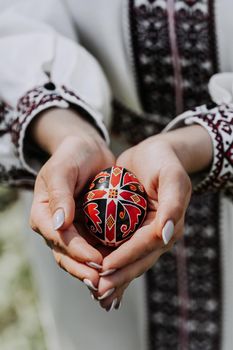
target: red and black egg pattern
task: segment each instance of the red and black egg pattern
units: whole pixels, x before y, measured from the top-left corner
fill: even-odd
[[[142,225],[146,214],[147,205],[146,194],[142,185],[136,177],[131,172],[124,168],[116,166],[104,170],[96,175],[89,187],[89,191],[85,194],[83,204],[83,209],[85,216],[86,225],[89,231],[104,244],[110,246],[116,246],[120,244],[131,237],[134,232]]]

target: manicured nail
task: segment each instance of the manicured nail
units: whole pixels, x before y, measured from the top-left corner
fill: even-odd
[[[108,297],[114,293],[115,289],[116,288],[112,288],[108,290],[101,296],[97,298],[99,299],[97,300],[102,300]]]
[[[117,269],[111,269],[107,270],[104,272],[99,273],[99,276],[103,277],[106,276],[113,274],[116,270]]]
[[[105,311],[109,312],[112,311],[115,307],[117,303],[118,299],[116,297],[112,302],[110,307],[105,309],[107,310]]]
[[[54,230],[58,230],[63,225],[65,221],[65,214],[63,210],[63,208],[62,210],[61,208],[57,210],[53,216],[53,226]]]
[[[121,300],[115,305],[115,309],[118,310],[120,309],[122,304]]]
[[[92,281],[91,281],[88,279],[84,279],[83,282],[90,290],[94,291],[98,291],[98,289],[93,285]]]
[[[162,231],[162,236],[164,244],[167,245],[171,239],[174,233],[174,224],[172,220],[168,220],[170,221],[167,221]]]
[[[91,291],[90,294],[90,295],[93,301],[98,301],[98,300]]]
[[[112,303],[111,307],[109,311],[112,311],[114,309],[118,302],[118,300],[119,299],[115,298]]]
[[[102,268],[102,266],[96,263],[92,262],[87,262],[86,265],[88,265],[90,267],[94,268],[98,270],[101,270]]]

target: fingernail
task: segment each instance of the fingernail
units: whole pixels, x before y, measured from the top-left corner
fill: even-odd
[[[118,301],[118,300],[119,299],[115,298],[112,303],[111,307],[109,311],[112,311],[115,307]]]
[[[90,267],[94,268],[98,270],[101,270],[102,268],[102,266],[96,263],[92,262],[87,262],[86,265],[88,265]]]
[[[90,294],[90,295],[93,301],[97,301],[98,300],[91,291]]]
[[[54,230],[58,230],[63,225],[65,221],[65,215],[63,209],[61,209],[61,208],[57,210],[53,216],[53,226]]]
[[[122,304],[121,300],[115,305],[115,309],[118,310],[120,309]]]
[[[107,313],[108,312],[112,311],[115,307],[117,303],[118,299],[116,297],[112,302],[111,306],[108,308],[106,308]]]
[[[98,289],[93,285],[92,281],[91,281],[88,279],[84,279],[83,282],[87,287],[93,291],[98,291]]]
[[[162,236],[164,244],[167,245],[171,239],[174,233],[174,224],[172,220],[168,220],[170,221],[167,221],[162,231]]]
[[[102,296],[98,297],[98,300],[102,300],[108,297],[113,294],[113,293],[115,290],[115,288],[110,288],[112,289],[107,290]]]
[[[106,276],[110,275],[116,271],[116,269],[111,269],[107,270],[104,272],[99,273],[99,276],[103,277]]]

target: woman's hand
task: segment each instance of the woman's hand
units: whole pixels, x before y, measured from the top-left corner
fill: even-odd
[[[125,167],[134,173],[143,184],[148,195],[148,213],[145,221],[143,225],[128,241],[124,243],[105,258],[103,262],[103,271],[116,270],[115,272],[107,276],[100,277],[98,292],[94,296],[99,296],[101,304],[104,308],[108,309],[120,301],[125,289],[134,278],[138,277],[151,268],[163,253],[171,249],[175,241],[182,237],[184,223],[185,213],[189,203],[191,194],[191,184],[188,173],[201,170],[207,167],[211,163],[212,151],[211,142],[207,133],[201,126],[193,126],[172,132],[152,137],[123,153],[117,160],[118,165]],[[100,297],[108,295],[103,298]]]
[[[34,198],[31,211],[30,224],[33,230],[41,234],[51,248],[58,265],[77,278],[83,281],[92,290],[96,290],[98,285],[99,277],[97,270],[101,268],[103,258],[100,250],[94,248],[96,243],[88,234],[87,236],[80,217],[74,226],[75,212],[80,193],[88,181],[97,173],[104,168],[112,166],[114,162],[114,158],[97,131],[88,123],[80,118],[72,111],[54,110],[48,112],[33,125],[32,135],[34,135],[34,139],[43,149],[52,154],[50,158],[41,169],[37,177],[34,192]],[[51,123],[56,123],[52,129]]]

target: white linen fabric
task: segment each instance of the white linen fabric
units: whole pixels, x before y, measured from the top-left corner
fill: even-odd
[[[8,113],[9,127],[14,124],[15,131],[19,133],[16,148],[12,144],[10,134],[6,132],[0,141],[0,145],[4,150],[4,160],[2,164],[9,172],[12,166],[21,171],[25,169],[33,174],[42,165],[32,157],[33,166],[28,153],[26,162],[24,158],[24,137],[27,127],[34,117],[43,110],[55,106],[62,108],[68,108],[71,103],[82,108],[92,117],[108,142],[108,134],[102,120],[108,125],[110,110],[111,93],[106,79],[100,66],[94,57],[79,45],[69,17],[62,1],[41,1],[39,8],[36,1],[22,1],[11,1],[7,6],[5,1],[0,1],[0,46],[1,50],[0,63],[1,84],[0,89],[0,99],[12,108]],[[55,85],[55,91],[44,91],[38,101],[38,90],[28,93],[28,91],[37,87],[42,87],[51,80]],[[32,182],[30,178],[21,176],[21,185]],[[57,93],[57,99],[52,96],[44,101],[44,95],[46,95]],[[63,86],[72,90],[72,94],[64,94]],[[6,129],[6,123],[2,122],[2,130]],[[17,186],[20,180],[16,179]]]
[[[42,110],[54,106],[66,108],[73,104],[83,108],[89,115],[107,141],[108,137],[105,125],[109,126],[111,119],[111,93],[121,102],[138,114],[143,111],[137,92],[128,26],[127,0],[113,0],[110,5],[109,0],[99,0],[97,6],[90,0],[40,0],[13,0],[9,2],[0,0],[0,98],[4,103],[4,123],[0,124],[0,130],[6,130],[0,140],[0,164],[6,169],[5,182],[17,185],[31,183],[41,164],[25,146],[24,141],[25,132],[32,119]],[[129,287],[122,309],[118,312],[106,313],[98,308],[91,300],[86,289],[57,268],[44,244],[30,234],[29,244],[32,262],[41,297],[48,338],[48,347],[52,350],[65,349],[70,350],[96,348],[104,349],[142,350],[146,349],[146,325],[145,295],[143,278]],[[229,0],[217,0],[216,5],[216,22],[221,74],[211,77],[209,88],[213,99],[217,104],[232,103],[233,95],[232,91],[233,81],[233,71],[233,52],[231,42],[233,26],[231,18],[233,3]],[[224,259],[223,286],[224,304],[222,350],[230,350],[232,342],[231,326],[232,320],[233,298],[232,253],[233,249],[232,228],[233,207],[229,200],[222,196],[222,247]],[[17,123],[18,142],[13,144],[10,131],[16,119]],[[189,113],[172,122],[167,129],[182,125]],[[10,179],[6,176],[13,168],[21,172],[21,179],[17,179],[14,172]],[[116,154],[122,146],[116,139],[114,143]],[[36,97],[38,100],[35,108],[29,114],[28,110],[34,103]],[[22,198],[30,208],[30,195]],[[55,85],[51,89],[50,81]],[[42,97],[38,99],[38,90]],[[25,108],[25,98],[28,104]],[[86,47],[80,46],[79,41]]]
[[[19,116],[15,109],[20,110],[20,99],[26,96],[29,101],[29,107],[36,102],[37,106],[28,116],[28,107],[20,113],[20,143],[17,150],[12,140],[10,133],[6,133],[0,140],[0,163],[9,171],[13,166],[19,171],[25,170],[33,175],[37,172],[41,165],[39,160],[32,158],[30,153],[25,153],[23,142],[26,130],[33,118],[44,109],[54,106],[62,108],[68,108],[70,103],[80,106],[92,116],[107,141],[108,137],[105,125],[101,122],[102,118],[107,126],[110,122],[110,110],[111,92],[101,67],[93,56],[78,44],[77,31],[71,25],[72,21],[63,2],[58,0],[41,0],[39,6],[37,1],[12,1],[8,3],[2,0],[0,4],[0,72],[1,76],[0,97],[8,106],[8,120],[13,121]],[[46,245],[28,229],[28,222],[31,200],[31,194],[27,193],[22,196],[22,202],[25,207],[25,215],[26,241],[40,297],[40,310],[47,342],[48,350],[105,349],[119,350],[119,348],[129,350],[144,349],[146,343],[145,336],[144,304],[145,302],[143,277],[130,287],[124,301],[125,306],[118,312],[109,314],[93,302],[86,287],[58,269]],[[23,173],[20,179],[0,179],[9,184],[18,186],[32,184],[34,179]],[[59,101],[47,99],[45,104],[41,104],[41,100],[38,96],[38,92],[46,96],[55,95],[63,98]],[[57,89],[51,91],[43,87],[52,80]],[[79,97],[69,95],[63,90],[64,85]]]
[[[28,0],[12,1],[6,6],[6,1],[1,0],[0,5],[4,4],[6,8],[5,11],[1,11],[0,32],[1,59],[0,63],[1,68],[1,82],[0,97],[6,102],[14,107],[17,105],[19,98],[23,96],[26,92],[34,87],[43,85],[50,79],[55,84],[59,86],[64,85],[75,90],[79,97],[96,109],[100,111],[105,119],[109,114],[110,92],[107,82],[100,66],[94,57],[87,52],[83,47],[78,44],[74,30],[71,26],[71,22],[62,1],[50,0],[48,1],[42,0],[37,7],[37,2]],[[10,64],[11,70],[8,69]]]

